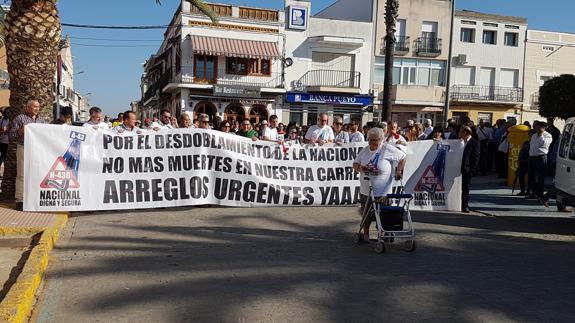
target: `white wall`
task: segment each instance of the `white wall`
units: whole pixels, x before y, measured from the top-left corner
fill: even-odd
[[[294,64],[290,67],[286,68],[286,84],[289,88],[292,84],[303,76],[307,72],[312,69],[312,52],[322,52],[348,54],[353,54],[355,63],[354,70],[361,73],[361,94],[367,94],[370,89],[372,45],[373,25],[371,22],[363,22],[328,19],[314,17],[310,17],[307,30],[302,31],[289,29],[285,29],[286,39],[286,57],[293,58]],[[352,38],[361,39],[363,46],[356,48],[350,48],[341,44],[322,45],[322,47],[315,47],[309,39],[309,38],[318,36],[326,36],[342,38]],[[305,6],[311,9],[311,3],[299,1],[286,1],[286,5],[294,4],[300,6]]]
[[[482,84],[481,75],[481,68],[495,68],[495,75],[494,86],[499,86],[506,81],[501,78],[501,73],[502,69],[512,69],[518,71],[517,86],[523,88],[523,73],[525,46],[525,38],[527,25],[514,22],[505,22],[494,20],[484,20],[462,16],[456,16],[454,25],[453,42],[453,56],[456,57],[460,54],[467,54],[467,64],[461,65],[457,64],[455,60],[452,66],[452,72],[451,85],[454,85],[458,79],[457,67],[475,67],[473,84],[478,85]],[[470,28],[475,29],[475,36],[474,43],[461,42],[461,28]],[[483,43],[483,30],[493,30],[497,31],[497,40],[495,45]],[[504,36],[505,32],[512,32],[518,34],[517,47],[507,46],[504,45]],[[497,23],[498,27],[483,26],[483,22],[492,23]],[[462,24],[462,20],[471,21],[475,21],[477,25]],[[506,28],[505,25],[511,25],[518,26],[520,29],[514,29]]]

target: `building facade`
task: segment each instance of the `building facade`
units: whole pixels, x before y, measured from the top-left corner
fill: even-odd
[[[84,121],[89,119],[88,109],[89,110],[87,98],[74,89],[74,79],[76,75],[84,73],[82,72],[75,72],[74,67],[70,39],[68,36],[60,41],[58,57],[57,58],[57,68],[55,77],[56,91],[54,109],[54,114],[56,117],[57,104],[61,107],[70,106],[74,112],[73,121]]]
[[[399,13],[396,30],[396,43],[394,49],[392,101],[392,119],[403,125],[409,119],[416,120],[420,122],[424,119],[431,119],[435,123],[441,120],[445,97],[446,83],[446,69],[448,56],[451,22],[451,0],[400,0]],[[374,87],[378,95],[376,103],[381,107],[384,78],[385,60],[385,1],[381,0],[377,3],[376,14],[376,33],[374,51],[375,55],[373,81]]]
[[[575,55],[575,34],[564,33],[533,30],[528,30],[527,33],[525,53],[525,75],[524,82],[525,92],[524,103],[522,113],[522,120],[530,122],[543,119],[539,114],[538,109],[539,87],[543,85],[545,81],[562,74],[571,74],[575,75],[575,65],[573,62]],[[561,122],[557,125],[562,128]]]
[[[468,11],[457,11],[455,17],[453,39],[453,52],[451,73],[450,104],[449,117],[457,120],[466,117],[477,123],[481,121],[493,123],[496,119],[520,119],[520,113],[523,100],[523,79],[525,47],[524,41],[527,29],[527,22],[526,18],[504,16]]]
[[[287,92],[283,112],[283,120],[307,125],[316,124],[318,113],[327,112],[331,117],[340,116],[346,123],[353,119],[358,119],[367,122],[372,115],[373,96],[371,92],[371,68],[373,27],[371,10],[362,15],[360,11],[348,10],[349,1],[342,0],[311,17],[311,2],[287,0],[285,10],[287,23],[285,32],[286,40],[286,58],[291,63],[285,67]],[[368,8],[372,5],[372,1],[359,0],[355,2],[355,7]],[[292,24],[299,19],[300,25]],[[348,16],[351,11],[355,16]]]
[[[295,1],[287,0],[285,10],[277,10],[218,4],[207,4],[218,14],[219,22],[215,24],[184,1],[176,13],[165,34],[165,39],[158,52],[145,63],[142,81],[141,118],[157,116],[161,109],[169,109],[175,116],[185,111],[195,114],[206,113],[212,118],[218,116],[225,120],[249,120],[254,123],[258,123],[276,113],[284,123],[314,124],[318,113],[324,111],[349,119],[353,116],[365,116],[373,101],[369,91],[370,66],[371,54],[372,22],[343,21],[331,18],[317,18],[310,15],[311,3],[307,1]]]
[[[157,54],[152,56],[146,63],[142,86],[142,117],[156,117],[161,109],[168,109],[175,115],[180,115],[183,111],[192,112],[196,118],[199,113],[207,113],[212,119],[217,116],[227,120],[240,120],[248,119],[255,123],[268,118],[270,114],[281,114],[285,85],[281,59],[284,46],[283,26],[284,18],[282,11],[217,4],[208,4],[218,14],[219,22],[215,24],[183,0],[165,34],[165,39]]]

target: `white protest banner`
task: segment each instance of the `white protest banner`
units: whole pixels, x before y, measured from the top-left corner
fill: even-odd
[[[356,204],[359,198],[359,175],[353,171],[352,162],[366,143],[360,143],[337,146],[314,147],[297,145],[286,147],[271,142],[257,141],[217,131],[197,129],[181,129],[156,131],[144,131],[140,134],[129,135],[83,127],[31,124],[26,127],[25,140],[25,191],[24,208],[28,211],[76,211],[151,208],[209,204],[244,207],[281,206],[339,206]],[[426,141],[408,144],[408,160],[404,175],[405,191],[415,193],[414,206],[419,209],[434,210],[456,210],[460,208],[461,185],[459,172],[463,145],[456,141],[438,143]]]

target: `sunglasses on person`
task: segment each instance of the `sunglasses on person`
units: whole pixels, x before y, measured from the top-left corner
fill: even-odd
[[[199,122],[203,123],[207,123],[206,124],[210,122],[207,120],[202,120]]]
[[[341,122],[334,122],[334,125],[343,125],[343,123]]]
[[[224,125],[223,128],[228,128],[232,127],[228,124],[229,125]]]

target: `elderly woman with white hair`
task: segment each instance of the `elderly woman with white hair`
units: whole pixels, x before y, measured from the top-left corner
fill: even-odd
[[[362,173],[360,179],[360,198],[362,214],[371,208],[372,201],[370,197],[370,189],[372,190],[374,199],[381,203],[388,204],[387,195],[392,193],[393,179],[401,179],[406,160],[406,153],[397,148],[392,144],[384,142],[385,133],[383,128],[372,128],[367,132],[368,145],[358,155],[353,164],[354,171]],[[370,214],[366,220],[362,229],[363,234],[362,238],[364,242],[369,242],[369,230],[371,223],[374,219],[374,214]],[[394,172],[394,165],[397,165]]]

